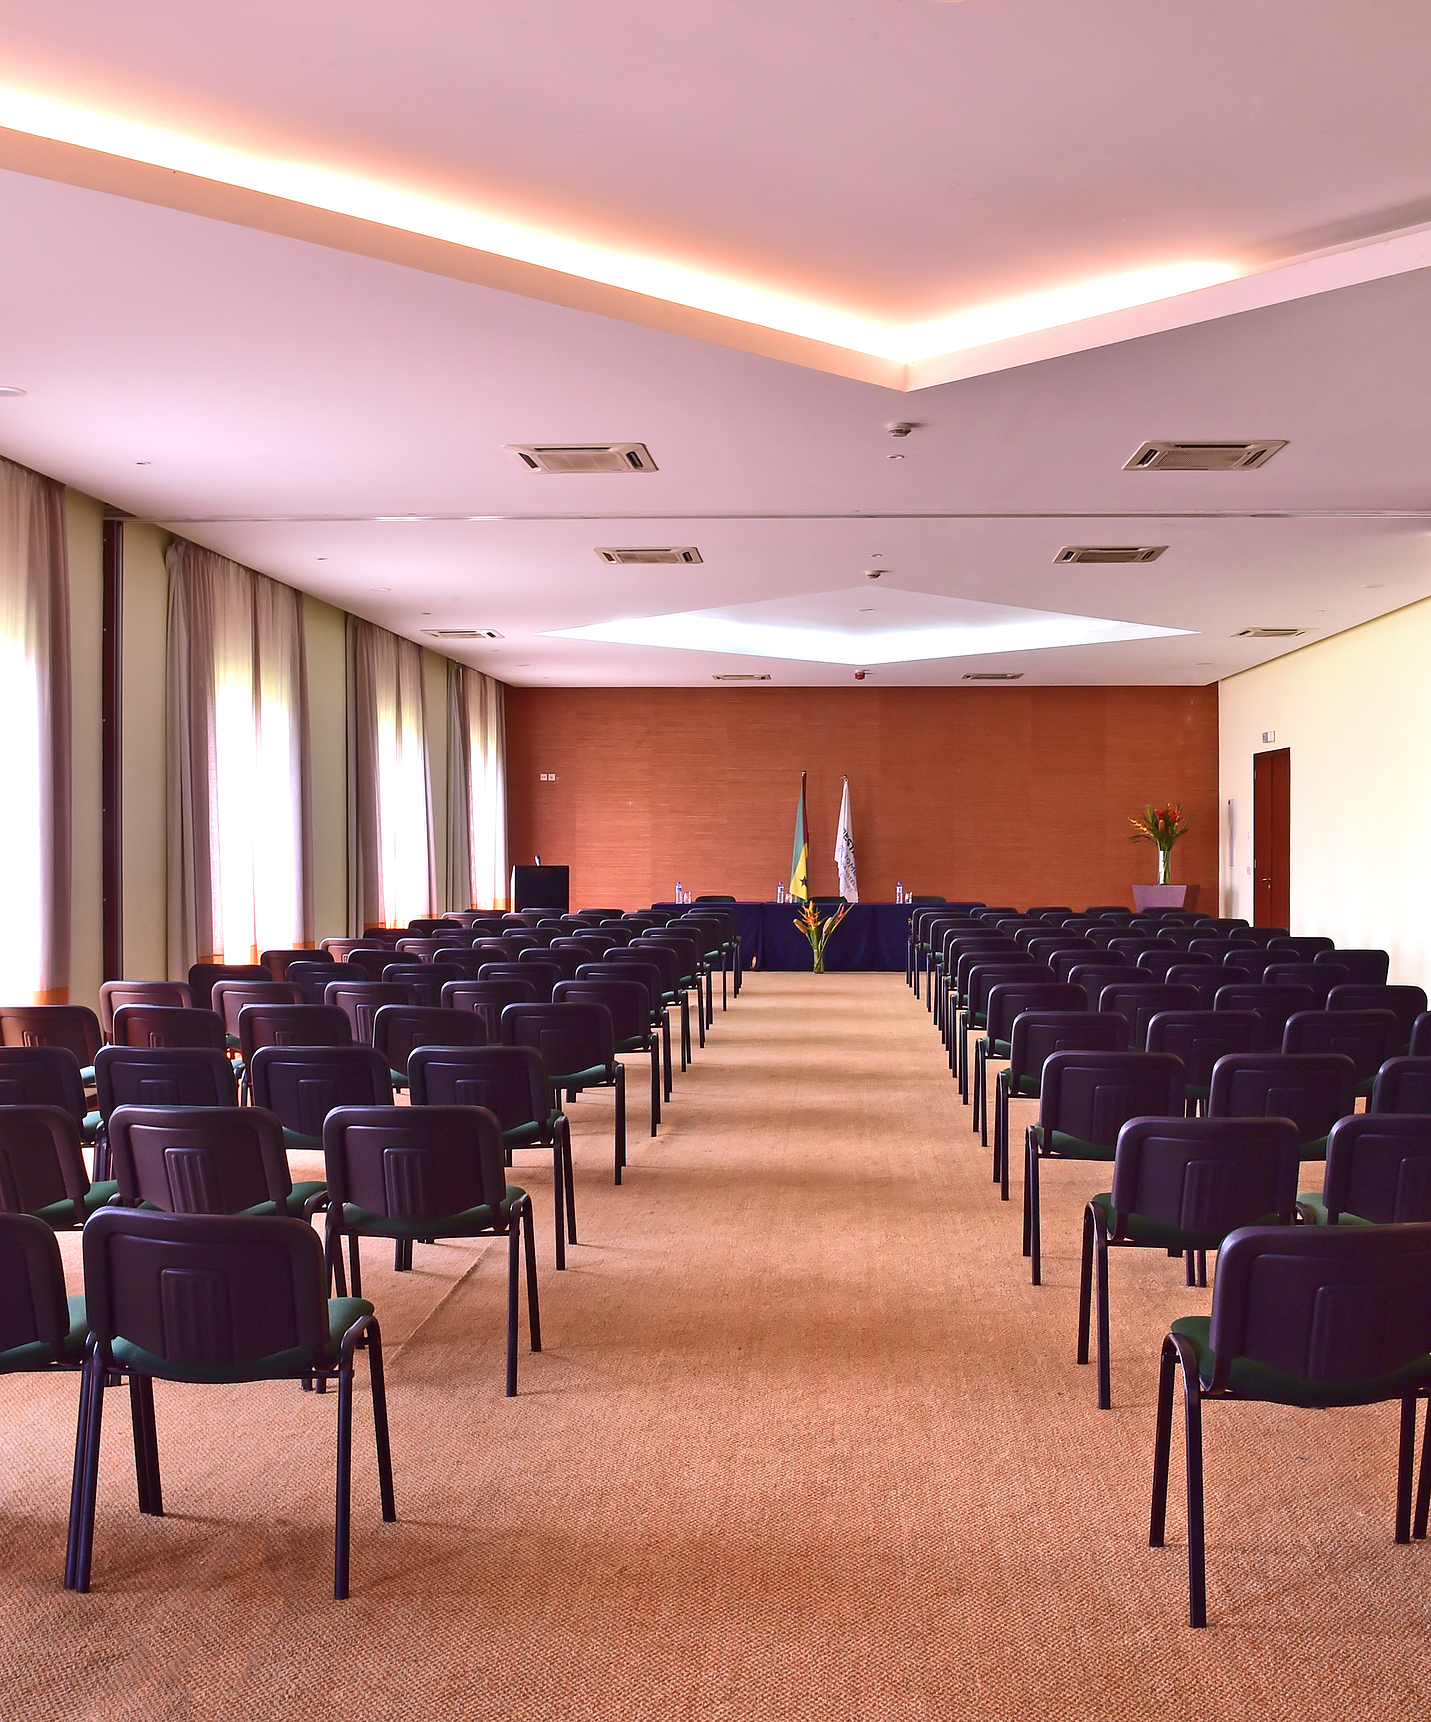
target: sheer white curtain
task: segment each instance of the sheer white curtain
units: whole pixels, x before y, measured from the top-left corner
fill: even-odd
[[[306,660],[302,600],[298,592],[188,542],[176,539],[167,554],[170,583],[168,654],[170,929],[171,967],[182,975],[194,961],[254,962],[263,949],[312,944],[313,932]]]
[[[362,925],[404,926],[413,918],[435,914],[437,893],[422,649],[368,622],[352,621],[355,775],[359,909]]]
[[[448,907],[487,909],[505,906],[507,887],[504,685],[474,669],[449,661]]]
[[[0,944],[0,1003],[65,1002],[68,996],[70,953],[70,661],[67,547],[63,485],[0,458],[0,734],[4,747],[5,842],[0,843],[0,901],[4,906],[6,933]]]

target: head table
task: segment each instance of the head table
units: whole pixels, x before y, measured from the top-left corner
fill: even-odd
[[[887,902],[859,902],[852,906],[826,947],[826,967],[832,971],[867,970],[904,971],[912,905]],[[744,965],[758,970],[809,971],[813,965],[808,939],[794,926],[798,905],[793,902],[725,902],[710,906],[736,912]],[[661,903],[652,906],[664,910],[696,910],[700,904]],[[828,911],[820,902],[822,917]]]

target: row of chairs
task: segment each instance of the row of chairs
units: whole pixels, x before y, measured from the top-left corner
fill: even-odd
[[[957,1073],[967,1074],[966,1036],[976,1031],[973,1122],[987,1135],[987,1065],[997,1059],[994,1176],[1008,1198],[1008,1100],[1037,1100],[1039,1117],[1025,1132],[1024,1251],[1040,1281],[1039,1165],[1054,1159],[1112,1162],[1111,1188],[1085,1205],[1075,1358],[1086,1364],[1096,1325],[1098,1405],[1111,1405],[1108,1258],[1119,1247],[1160,1249],[1185,1260],[1188,1283],[1206,1284],[1206,1254],[1217,1253],[1212,1315],[1176,1321],[1164,1343],[1159,1383],[1150,1543],[1163,1543],[1174,1383],[1181,1371],[1186,1409],[1189,1522],[1189,1620],[1206,1625],[1200,1404],[1211,1397],[1325,1406],[1399,1399],[1402,1409],[1395,1532],[1398,1543],[1426,1536],[1431,1472],[1425,1457],[1412,1506],[1416,1401],[1431,1394],[1431,1025],[1421,988],[1388,988],[1386,953],[1337,953],[1329,940],[1290,941],[1294,955],[1342,972],[1331,977],[1276,976],[1279,929],[1258,948],[1232,923],[1216,929],[1227,950],[1196,950],[1198,927],[1177,921],[1107,938],[1108,973],[1091,973],[1085,956],[1090,934],[1118,924],[1109,914],[1075,929],[1081,946],[1056,976],[1043,917],[998,914],[992,931],[976,911],[911,931],[930,1009],[943,987],[941,1019]],[[1157,958],[1129,971],[1160,943],[1183,950],[1196,966],[1233,967],[1234,952],[1261,949],[1271,961],[1245,963],[1252,979],[1199,992],[1162,978],[1177,968]],[[1301,1162],[1326,1160],[1321,1192],[1299,1192]]]

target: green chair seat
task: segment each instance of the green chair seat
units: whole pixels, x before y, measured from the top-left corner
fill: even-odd
[[[1116,1146],[1095,1144],[1054,1129],[1050,1134],[1050,1139],[1044,1143],[1044,1152],[1072,1159],[1112,1162],[1116,1159]]]
[[[543,1134],[543,1126],[534,1120],[511,1128],[503,1132],[502,1139],[506,1146],[518,1146],[532,1142],[540,1142]],[[548,1135],[555,1130],[560,1113],[553,1109],[546,1120],[545,1130]]]
[[[1226,1233],[1196,1233],[1182,1230],[1132,1213],[1127,1219],[1123,1236],[1131,1243],[1181,1251],[1192,1250],[1213,1251],[1220,1248]],[[1113,1232],[1115,1216],[1110,1193],[1102,1193],[1091,1198],[1092,1203],[1103,1212],[1110,1238]],[[1274,1225],[1280,1220],[1276,1212],[1262,1216],[1255,1224]]]
[[[84,1297],[71,1295],[67,1300],[71,1327],[62,1344],[61,1353],[64,1360],[78,1365],[82,1362],[88,1331]],[[0,1352],[0,1373],[26,1372],[43,1368],[52,1358],[51,1348],[43,1343],[33,1342]]]
[[[1299,1151],[1299,1159],[1306,1160],[1325,1161],[1327,1153],[1327,1136],[1305,1142],[1301,1145]]]
[[[1297,1207],[1303,1211],[1307,1223],[1318,1225],[1328,1225],[1328,1211],[1320,1192],[1297,1195]],[[1350,1226],[1365,1226],[1373,1223],[1351,1213],[1343,1212],[1339,1215],[1338,1224]]]
[[[350,1203],[344,1205],[344,1223],[347,1228],[367,1236],[422,1240],[443,1237],[466,1237],[505,1229],[510,1217],[511,1205],[526,1194],[521,1187],[507,1185],[504,1198],[496,1211],[487,1203],[453,1215],[434,1217],[413,1217],[393,1218],[370,1212]]]
[[[408,1078],[405,1071],[401,1071],[395,1068],[390,1068],[390,1076],[393,1086],[396,1091],[406,1090],[408,1086]]]
[[[322,1152],[322,1136],[305,1135],[284,1125],[283,1134],[286,1151],[299,1151]]]
[[[72,1199],[66,1198],[33,1211],[34,1216],[56,1229],[70,1229],[108,1202],[118,1191],[118,1181],[105,1180],[91,1185],[84,1198],[84,1215],[77,1220]]]
[[[294,1348],[222,1368],[206,1367],[186,1367],[183,1363],[157,1357],[117,1335],[111,1347],[116,1364],[121,1370],[132,1369],[164,1378],[199,1383],[224,1383],[291,1378],[302,1374],[313,1362],[312,1353],[304,1348]],[[357,1320],[375,1315],[374,1305],[364,1299],[348,1297],[328,1299],[329,1336],[322,1349],[323,1363],[331,1368],[338,1361],[343,1335]]]
[[[1228,1385],[1234,1395],[1277,1403],[1313,1408],[1365,1404],[1410,1396],[1431,1385],[1431,1356],[1423,1356],[1391,1374],[1344,1386],[1317,1384],[1241,1357],[1232,1362]],[[1204,1389],[1211,1385],[1215,1357],[1209,1344],[1210,1316],[1192,1316],[1173,1321],[1171,1331],[1192,1345]]]
[[[548,1081],[551,1088],[577,1087],[601,1084],[610,1080],[611,1074],[605,1065],[598,1065],[573,1072],[565,1073],[548,1073]]]
[[[95,1072],[95,1066],[92,1064],[88,1066],[81,1067],[80,1073],[82,1082],[88,1085],[93,1085],[96,1079]]]
[[[1009,1071],[1006,1075],[1008,1086],[1008,1093],[1011,1098],[1025,1098],[1038,1099],[1040,1094],[1040,1080],[1037,1076]]]
[[[91,1141],[101,1126],[102,1118],[100,1111],[86,1112],[81,1124],[81,1130],[82,1138],[86,1141]]]

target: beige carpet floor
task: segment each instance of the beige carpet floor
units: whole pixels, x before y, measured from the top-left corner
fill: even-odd
[[[1046,1176],[1046,1285],[1032,1289],[1019,1250],[1019,1201],[1000,1205],[926,1016],[897,976],[754,976],[682,1081],[658,1141],[644,1136],[635,1071],[628,1183],[611,1187],[609,1100],[590,1096],[574,1106],[581,1237],[564,1275],[551,1271],[550,1174],[535,1155],[517,1175],[537,1197],[545,1352],[521,1358],[521,1396],[502,1398],[503,1247],[421,1246],[407,1276],[375,1245],[365,1283],[386,1328],[399,1524],[379,1522],[366,1390],[359,1396],[352,1601],[330,1600],[334,1399],[278,1386],[157,1389],[167,1517],[136,1514],[125,1395],[109,1396],[92,1594],[60,1589],[76,1384],[58,1377],[0,1380],[5,1462],[0,1479],[0,1709],[5,1717],[138,1719],[753,1718],[1422,1717],[1431,1698],[1431,1547],[1391,1543],[1395,1408],[1321,1414],[1216,1406],[1207,1409],[1210,1631],[1187,1629],[1181,1495],[1176,1489],[1167,1550],[1145,1546],[1157,1343],[1171,1317],[1208,1307],[1164,1255],[1132,1253],[1113,1260],[1115,1410],[1096,1411],[1092,1373],[1073,1364],[1079,1212],[1099,1173],[1056,1167]]]

